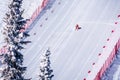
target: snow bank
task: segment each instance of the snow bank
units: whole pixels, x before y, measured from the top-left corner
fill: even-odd
[[[39,6],[41,6],[43,1],[45,0],[34,0],[36,1],[30,0],[23,0],[23,7],[22,5],[23,9],[25,9],[23,16],[26,18],[31,18],[32,15],[38,7]]]

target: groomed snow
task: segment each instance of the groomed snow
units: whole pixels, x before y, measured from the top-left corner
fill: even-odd
[[[27,39],[32,41],[32,43],[27,45],[25,50],[23,52],[25,56],[25,58],[24,65],[28,67],[28,71],[26,73],[26,77],[31,77],[34,79],[32,80],[37,80],[38,78],[39,69],[40,57],[49,46],[50,49],[52,54],[51,57],[52,64],[51,64],[54,71],[55,76],[54,76],[53,80],[82,80],[86,77],[88,80],[92,80],[94,79],[97,72],[101,68],[112,49],[119,38],[120,37],[119,32],[119,23],[118,25],[114,24],[114,22],[120,20],[116,17],[120,12],[120,4],[119,6],[120,1],[118,0],[99,0],[101,1],[95,0],[57,0],[53,5],[51,9],[47,10],[45,14],[32,25],[33,28],[30,32],[31,36]],[[78,24],[83,28],[81,30],[77,31],[75,31],[75,25]],[[113,44],[111,44],[107,43],[107,38],[111,38],[112,37],[114,39],[109,42]],[[109,45],[110,47],[103,50],[103,45]],[[115,36],[112,35],[111,30],[115,30]],[[103,53],[102,55],[106,54],[105,55],[100,57],[98,55],[99,53]],[[92,73],[88,74],[89,70],[95,72],[96,73]],[[96,63],[96,66],[92,67],[92,63]]]
[[[39,69],[40,57],[43,52],[49,47],[52,54],[51,55],[51,60],[52,64],[51,64],[54,71],[54,76],[53,80],[83,80],[84,78],[88,78],[88,80],[93,80],[94,74],[96,73],[93,73],[89,75],[88,72],[89,70],[94,71],[96,67],[93,67],[92,64],[94,62],[99,65],[98,61],[99,63],[104,58],[100,58],[99,59],[98,54],[104,51],[102,47],[107,44],[106,39],[112,35],[110,30],[117,30],[118,32],[120,25],[115,26],[114,22],[118,20],[117,16],[120,12],[120,0],[91,0],[56,0],[51,9],[47,10],[45,14],[32,25],[33,29],[30,32],[31,36],[27,39],[32,41],[32,43],[25,46],[27,48],[23,51],[25,58],[24,65],[28,67],[26,74],[26,77],[33,78],[33,80],[37,80],[38,78]],[[39,4],[39,0],[37,1],[29,0],[25,0],[23,7],[28,9],[26,10],[24,16],[27,18],[31,17],[27,14],[32,14],[33,9],[35,5],[35,4]],[[75,25],[78,24],[83,28],[81,30],[77,31],[75,31]],[[117,35],[117,38],[112,41],[113,42],[117,40],[120,36],[120,35]],[[113,48],[114,44],[110,46]],[[110,49],[109,52],[112,48],[108,48]],[[25,5],[26,2],[27,5]],[[27,2],[30,1],[32,2]]]
[[[24,15],[23,13],[24,18],[29,18],[27,19],[31,18],[31,17],[33,13],[38,7],[38,6],[42,5],[43,0],[23,0],[23,7],[22,5],[23,9],[25,9]]]

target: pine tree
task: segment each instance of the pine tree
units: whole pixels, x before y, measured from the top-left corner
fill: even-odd
[[[7,52],[2,54],[2,60],[1,73],[0,71],[1,75],[0,80],[2,79],[3,80],[31,80],[29,79],[25,79],[23,75],[25,73],[26,69],[26,67],[23,67],[23,56],[21,52],[22,49],[24,49],[23,44],[26,44],[31,42],[29,41],[24,41],[25,38],[29,36],[30,35],[26,32],[21,32],[22,29],[26,29],[22,26],[24,26],[27,20],[25,20],[22,16],[22,15],[24,11],[24,10],[21,9],[22,1],[23,0],[12,0],[9,6],[9,10],[6,14],[6,17],[4,19],[5,24],[6,24],[4,28],[2,29],[4,30],[3,34],[5,38],[4,38],[7,49]]]
[[[51,68],[50,63],[51,65],[50,59],[50,55],[51,53],[49,49],[48,49],[45,54],[42,55],[40,63],[40,67],[39,80],[52,80],[52,77],[55,75],[52,74],[53,70]]]

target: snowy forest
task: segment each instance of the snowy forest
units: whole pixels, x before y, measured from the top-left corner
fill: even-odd
[[[26,40],[27,37],[31,37],[30,36],[28,32],[27,33],[25,28],[24,26],[29,19],[23,19],[25,18],[21,15],[24,13],[24,9],[21,8],[22,4],[22,1],[24,0],[11,0],[10,4],[8,6],[9,10],[7,11],[3,20],[5,24],[5,25],[2,30],[2,32],[4,36],[4,42],[5,44],[6,45],[2,46],[6,48],[6,52],[1,54],[2,55],[0,55],[2,59],[1,60],[2,63],[0,67],[0,80],[32,80],[32,77],[28,78],[25,78],[25,73],[27,69],[28,68],[23,65],[24,60],[24,56],[22,55],[25,53],[21,53],[21,50],[26,49],[23,47],[29,43],[31,43],[31,41]],[[41,57],[40,65],[40,69],[39,73],[40,72],[38,76],[40,78],[37,80],[52,80],[53,75],[52,73],[53,71],[50,66],[50,50],[46,50],[46,53],[44,53],[42,59]]]

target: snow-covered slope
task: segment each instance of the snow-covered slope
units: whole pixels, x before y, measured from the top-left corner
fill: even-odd
[[[37,10],[39,6],[40,8],[43,4],[42,5],[43,1],[46,1],[44,0],[34,0],[36,1],[30,0],[23,0],[22,8],[25,10],[23,14],[23,17],[27,19],[30,19],[33,15],[34,12],[36,12],[36,8]],[[1,30],[3,26],[5,26],[4,22],[3,21],[4,16],[5,18],[5,13],[7,13],[8,9],[8,5],[10,4],[11,0],[3,0],[5,1],[1,0],[0,1],[0,16],[1,14],[0,19],[0,47],[1,49],[4,44],[3,41],[3,36],[1,32],[3,30]],[[37,17],[37,14],[36,15]],[[1,51],[0,50],[0,52],[1,52]]]
[[[27,38],[32,41],[32,43],[25,46],[26,48],[23,52],[25,56],[24,59],[25,57],[24,65],[28,67],[26,74],[26,78],[27,77],[33,78],[33,80],[37,80],[39,71],[40,55],[49,47],[52,54],[51,57],[52,67],[54,71],[55,76],[54,76],[53,80],[86,80],[86,78],[89,80],[93,80],[93,79],[96,75],[95,69],[96,71],[96,68],[98,72],[98,69],[103,66],[102,65],[105,59],[108,55],[110,53],[106,53],[105,50],[112,51],[112,47],[114,46],[115,42],[120,36],[119,34],[118,35],[113,37],[113,35],[111,32],[113,29],[117,35],[117,33],[119,33],[119,22],[117,25],[113,23],[120,20],[116,17],[120,12],[120,4],[119,6],[120,1],[118,0],[88,0],[56,0],[56,1],[53,5],[49,10],[47,10],[45,14],[39,18],[37,18],[37,21],[33,23],[34,24],[29,27],[32,28],[30,32],[31,36],[31,37]],[[24,16],[27,18],[30,18],[30,13],[32,16],[32,10],[34,13],[35,6],[38,7],[35,5],[39,5],[40,0],[32,1],[34,0],[24,0],[24,3],[23,8],[26,8]],[[103,47],[108,44],[106,40],[109,38],[111,39],[111,37],[116,39],[112,40],[114,44],[108,49],[103,50]],[[78,24],[82,27],[82,29],[77,31],[75,29],[75,25]],[[99,57],[99,53],[102,53],[103,56]],[[107,54],[107,55],[104,56],[104,54]],[[95,73],[91,73],[94,71]]]
[[[23,7],[22,5],[23,9],[25,9],[24,15],[22,15],[26,18],[31,18],[31,17],[33,13],[38,7],[39,6],[43,4],[41,3],[45,0],[34,0],[36,1],[30,0],[23,0]]]
[[[98,72],[95,71],[99,71],[100,67],[104,64],[104,62],[112,50],[115,44],[117,39],[119,39],[120,35],[117,33],[119,33],[119,24],[114,24],[114,22],[120,20],[116,17],[120,12],[120,4],[119,6],[120,1],[118,0],[99,0],[101,1],[95,0],[57,0],[53,5],[53,7],[49,10],[36,22],[32,25],[33,29],[30,31],[31,37],[27,38],[32,41],[32,43],[27,45],[25,50],[23,51],[25,56],[25,60],[24,65],[28,66],[28,70],[26,74],[26,77],[31,77],[34,79],[32,80],[37,80],[39,71],[39,67],[40,55],[49,47],[51,51],[52,55],[51,54],[52,66],[53,67],[55,76],[53,80],[86,80],[85,77],[89,80],[93,80]],[[81,30],[75,31],[75,25],[78,24],[83,28]],[[115,38],[110,42],[111,44],[112,41],[113,45],[108,43],[107,40],[109,37],[110,39]],[[115,35],[117,34],[119,35],[113,37],[113,33],[111,33],[112,30],[116,30]],[[111,46],[108,48],[104,48],[108,45]],[[104,56],[99,57],[100,53]],[[96,73],[92,73],[93,70]]]
[[[1,29],[4,24],[3,23],[3,19],[5,15],[5,11],[6,13],[8,9],[9,0],[3,0],[5,1],[1,0],[0,1],[0,31]],[[0,33],[0,48],[3,43],[3,38],[2,40],[3,37],[1,33],[1,30]]]
[[[26,10],[25,11],[23,16],[26,18],[30,18],[35,10],[39,7],[38,6],[42,5],[43,0],[34,0],[36,1],[30,0],[23,0],[22,8]],[[4,18],[5,14],[6,13],[8,9],[8,5],[10,2],[10,0],[3,0],[5,1],[1,0],[0,1],[0,16],[1,14],[0,19],[0,26],[2,23],[2,19]]]
[[[2,26],[2,24],[3,20],[2,22],[3,16],[5,16],[5,12],[7,12],[8,6],[7,5],[9,4],[9,0],[3,0],[5,1],[0,0],[0,26]]]

